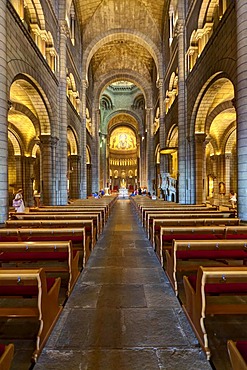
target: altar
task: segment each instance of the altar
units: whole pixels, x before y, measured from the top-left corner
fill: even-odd
[[[128,197],[128,189],[126,188],[120,188],[119,191],[119,197],[126,198],[124,197]]]

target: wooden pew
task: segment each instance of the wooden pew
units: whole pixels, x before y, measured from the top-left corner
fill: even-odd
[[[166,265],[165,269],[167,276],[176,295],[178,295],[177,273],[184,271],[196,271],[200,265],[205,266],[230,265],[236,261],[242,261],[245,266],[247,259],[247,239],[243,240],[220,240],[216,241],[212,240],[194,240],[190,241],[186,240],[173,240],[172,249],[165,251],[166,255]]]
[[[14,354],[14,345],[11,343],[7,345],[3,344],[0,344],[0,370],[10,370]]]
[[[90,240],[86,235],[85,228],[84,227],[80,228],[58,228],[54,229],[48,228],[34,228],[22,228],[16,229],[4,228],[0,229],[0,242],[9,242],[32,241],[48,241],[52,242],[61,241],[67,241],[71,240],[73,248],[80,251],[82,256],[81,266],[84,267],[89,257],[91,252],[90,247]]]
[[[55,213],[47,212],[43,212],[45,213],[39,212],[36,213],[32,212],[22,213],[10,212],[9,217],[10,220],[85,220],[92,219],[94,223],[94,225],[97,231],[97,240],[102,230],[103,232],[103,221],[101,217],[101,212],[99,211],[94,211],[93,213],[89,211],[85,211],[84,213],[71,213],[53,212]]]
[[[16,242],[20,241],[19,235],[18,234],[18,230],[16,229],[12,229],[0,228],[0,242]]]
[[[186,276],[183,277],[184,286],[185,290],[186,302],[183,308],[204,351],[205,351],[208,361],[211,355],[209,339],[205,325],[205,318],[210,315],[224,314],[229,315],[231,314],[236,315],[247,315],[247,305],[245,300],[240,298],[247,295],[247,267],[204,267],[200,266],[196,275]],[[229,299],[225,299],[226,295]]]
[[[156,243],[156,253],[163,267],[163,255],[166,249],[171,250],[172,246],[173,239],[178,240],[213,240],[224,239],[226,230],[225,225],[221,226],[216,226],[212,227],[208,226],[197,226],[193,227],[189,226],[161,227],[159,240]]]
[[[175,227],[171,228],[161,227],[160,232],[160,236],[156,243],[157,254],[162,264],[163,262],[163,252],[167,249],[171,249],[173,239],[182,240],[205,240],[209,239],[213,240],[218,239],[225,239],[229,240],[233,239],[236,240],[243,239],[247,239],[247,225],[237,226],[217,226],[217,225],[210,228],[209,226],[199,227]]]
[[[238,341],[228,340],[227,343],[227,347],[230,360],[232,367],[233,370],[247,370],[247,341],[239,340]]]
[[[85,227],[79,228],[53,228],[55,229],[47,228],[23,228],[17,229],[18,231],[19,241],[46,241],[50,242],[65,241],[71,241],[74,250],[79,250],[82,258],[81,263],[81,267],[85,267],[87,261],[89,257],[91,252],[90,247],[90,240],[86,236]]]
[[[185,212],[184,214],[170,215],[163,216],[162,218],[153,218],[152,227],[149,231],[150,239],[154,248],[156,247],[156,241],[159,242],[160,233],[161,227],[166,226],[211,226],[215,225],[236,226],[240,224],[240,219],[236,218],[226,218],[221,214],[211,215],[213,214],[199,214],[195,213],[188,215]]]
[[[78,266],[79,262],[79,250],[73,250],[71,241],[44,242],[40,242],[0,242],[0,266],[5,268],[15,264],[15,267],[22,268],[32,267],[33,268],[44,268],[45,272],[50,272],[58,274],[65,273],[68,275],[67,290],[66,295],[69,296],[80,274]],[[43,263],[42,267],[39,263]],[[31,263],[35,266],[30,266]]]
[[[83,266],[84,266],[91,253],[90,246],[90,240],[86,236],[85,226],[77,228],[58,228],[54,229],[50,228],[33,228],[16,228],[12,229],[4,228],[0,228],[0,242],[10,242],[33,241],[49,241],[53,242],[60,241],[67,241],[71,240],[73,248],[82,252],[83,258]]]
[[[97,236],[96,238],[97,233],[96,229],[94,225],[93,220],[88,219],[78,220],[79,219],[73,220],[43,220],[45,219],[37,220],[21,220],[7,220],[4,225],[8,228],[65,228],[70,228],[70,229],[74,228],[83,227],[85,228],[86,236],[90,243],[89,247],[91,251],[95,247]]]
[[[58,212],[69,213],[81,213],[85,211],[86,210],[93,213],[96,211],[101,212],[103,225],[106,223],[108,215],[107,208],[108,207],[102,206],[75,206],[46,206],[44,207],[34,208],[30,207],[29,211],[32,212],[36,213],[40,212],[45,213],[51,212],[50,213]]]
[[[39,328],[36,337],[36,343],[32,358],[35,363],[54,326],[62,310],[62,308],[58,302],[61,279],[59,278],[47,278],[43,269],[1,269],[0,280],[0,297],[9,299],[2,300],[0,311],[0,317],[8,319],[11,318],[25,318],[36,319],[39,323]],[[7,301],[6,305],[3,304]]]
[[[226,228],[226,236],[225,234],[226,239],[233,239],[231,240],[238,239],[245,239],[247,236],[247,225],[241,225],[237,226],[230,226]]]
[[[154,213],[158,211],[163,211],[163,212],[168,214],[171,213],[182,213],[186,212],[186,213],[190,214],[194,212],[202,212],[204,213],[211,212],[209,213],[214,212],[219,213],[218,211],[206,208],[186,206],[178,207],[142,207],[141,210],[140,214],[140,218],[142,221],[144,227],[144,222],[147,214],[152,213]]]
[[[192,218],[194,214],[200,215],[201,213],[201,218],[206,217],[210,218],[208,217],[217,218],[219,217],[224,218],[222,217],[228,218],[232,216],[231,212],[220,212],[216,210],[212,209],[203,209],[205,210],[195,208],[189,209],[185,207],[176,209],[168,210],[170,209],[158,210],[153,209],[151,210],[144,210],[143,218],[142,222],[145,229],[148,230],[149,226],[153,219],[158,218],[160,219],[164,217],[164,218],[169,216],[169,214],[171,218],[174,215],[179,214],[187,216]]]
[[[179,215],[183,215],[188,218],[193,218],[195,214],[197,216],[195,217],[206,218],[228,218],[232,215],[228,212],[221,212],[213,210],[204,210],[206,211],[199,210],[187,211],[189,210],[169,211],[154,211],[153,209],[153,211],[145,213],[144,226],[147,232],[148,233],[153,224],[153,220],[157,219],[168,218],[169,216],[172,218],[176,217],[177,213]]]

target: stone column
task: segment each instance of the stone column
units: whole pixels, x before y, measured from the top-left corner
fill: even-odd
[[[24,157],[25,159],[25,191],[24,196],[25,206],[32,206],[34,205],[33,188],[34,174],[33,169],[33,165],[35,161],[35,158],[31,157]]]
[[[205,202],[206,198],[205,197],[205,166],[204,168],[205,160],[205,141],[206,135],[203,133],[197,133],[195,136],[195,159],[196,181],[196,203],[200,203]]]
[[[159,79],[157,85],[157,86],[159,90],[159,115],[160,113],[159,122],[159,137],[160,147],[161,149],[165,147],[166,146],[166,142],[165,137],[166,139],[165,124],[165,102],[164,85],[164,81],[163,79]],[[160,155],[160,183],[163,181],[161,180],[164,175],[164,174],[168,172],[168,163],[167,156],[165,155]],[[160,194],[160,198],[164,198],[164,194],[162,189],[160,188],[161,189]]]
[[[139,148],[140,152],[139,168],[139,172],[140,186],[142,187],[146,186],[146,148],[145,135],[143,131],[140,135],[140,144]]]
[[[99,184],[100,170],[99,166],[100,160],[100,142],[99,137],[100,117],[100,110],[98,109],[93,109],[92,124],[93,133],[92,131],[93,139],[93,144],[91,150],[91,160],[92,188],[92,192],[98,192],[99,190]]]
[[[219,164],[219,157],[218,155],[214,155],[212,159],[213,159],[213,170],[214,178],[213,176],[214,192],[214,197],[213,195],[214,201],[214,205],[219,206],[220,202],[219,193],[219,180],[218,176]]]
[[[226,191],[225,200],[227,203],[229,199],[229,195],[231,188],[231,183],[230,179],[231,171],[231,162],[232,154],[230,153],[226,153],[225,156],[225,189]]]
[[[67,55],[67,46],[66,48],[68,31],[66,21],[60,21],[60,62],[59,85],[59,144],[59,160],[57,163],[59,170],[58,198],[57,201],[59,205],[66,205],[68,200],[67,187],[67,169],[68,165],[67,152],[67,125],[68,127],[67,118]]]
[[[148,190],[152,195],[153,189],[153,182],[155,179],[155,172],[154,153],[153,132],[153,121],[154,117],[153,112],[153,108],[146,108],[146,123],[147,131],[146,135],[147,155],[147,186]]]
[[[80,156],[76,155],[70,155],[69,159],[70,161],[70,169],[69,174],[70,188],[69,195],[71,199],[78,199],[79,197],[79,180],[80,172],[81,160]]]
[[[42,204],[47,205],[53,205],[57,204],[56,192],[58,192],[59,186],[56,187],[56,176],[55,178],[56,173],[55,158],[57,157],[56,152],[56,146],[59,139],[49,136],[51,135],[40,135],[41,161],[41,200]],[[67,177],[66,179],[66,186],[67,184]],[[66,188],[66,195],[67,193],[67,186]],[[67,200],[66,203],[67,205]]]
[[[87,164],[87,195],[91,195],[92,191],[92,166],[91,164]]]
[[[184,35],[184,22],[182,18],[178,20],[176,32],[178,40],[178,163],[179,179],[178,177],[179,185],[179,203],[185,204],[188,202],[187,197],[187,193],[188,193],[186,177],[187,177],[187,169],[186,146],[187,133],[186,124],[185,96],[185,58]]]
[[[247,221],[247,160],[246,162],[247,154],[247,127],[246,123],[247,111],[247,87],[246,83],[247,79],[247,57],[246,59],[247,49],[246,39],[247,35],[247,3],[244,1],[236,1],[235,4],[236,13],[237,37],[236,43],[237,51],[237,70],[236,93],[237,123],[237,141],[238,151],[237,149],[238,157],[238,187],[237,191],[238,209],[238,216],[242,221]]]
[[[222,154],[218,155],[218,166],[217,171],[218,183],[219,201],[219,205],[220,205],[224,204],[225,198],[225,194],[223,194],[223,190],[222,183],[226,184],[225,183],[226,168],[225,164],[225,154]],[[224,187],[225,189],[225,185]]]
[[[0,49],[1,53],[0,64],[0,125],[0,166],[1,170],[0,183],[0,224],[4,223],[8,218],[8,131],[7,116],[8,112],[7,95],[7,66],[6,57],[7,53],[6,40],[6,17],[7,11],[6,7],[7,1],[3,0],[0,0]]]
[[[196,203],[196,193],[195,195],[196,187],[196,181],[194,167],[195,169],[195,139],[194,134],[192,137],[188,137],[187,140],[187,153],[186,157],[187,161],[187,175],[188,188],[186,196],[187,202],[187,203],[192,204]],[[206,168],[205,166],[205,170],[206,172]],[[206,162],[205,165],[206,167]]]
[[[24,187],[23,176],[23,157],[20,155],[15,155],[16,173],[16,179],[15,190],[16,192],[19,188],[23,188]]]
[[[87,169],[86,158],[87,160],[86,151],[86,90],[88,86],[88,84],[86,80],[82,80],[82,102],[81,106],[82,110],[81,115],[82,115],[81,134],[81,149],[80,147],[81,153],[81,170],[80,189],[80,198],[86,198],[87,196]]]
[[[101,133],[100,136],[100,177],[100,188],[103,189],[106,187],[107,181],[107,173],[108,175],[107,168],[106,147],[106,143],[107,137],[106,133]]]

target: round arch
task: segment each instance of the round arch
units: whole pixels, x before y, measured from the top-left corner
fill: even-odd
[[[149,53],[152,57],[155,63],[157,71],[157,78],[163,78],[162,59],[162,54],[154,42],[145,35],[135,30],[123,29],[119,29],[112,32],[112,30],[105,32],[101,34],[88,45],[84,52],[84,55],[82,63],[82,74],[87,80],[87,72],[92,58],[95,53],[103,46],[114,39],[115,40],[120,40],[124,38],[125,40],[135,42],[140,45],[144,47]]]

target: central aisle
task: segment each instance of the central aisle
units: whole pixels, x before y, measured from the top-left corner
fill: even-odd
[[[91,256],[87,266],[83,271],[74,289],[48,342],[35,366],[35,370],[142,370],[158,370],[162,369],[171,370],[212,369],[198,347],[198,343],[176,298],[137,217],[132,208],[130,201],[123,199],[116,202],[106,226]]]

